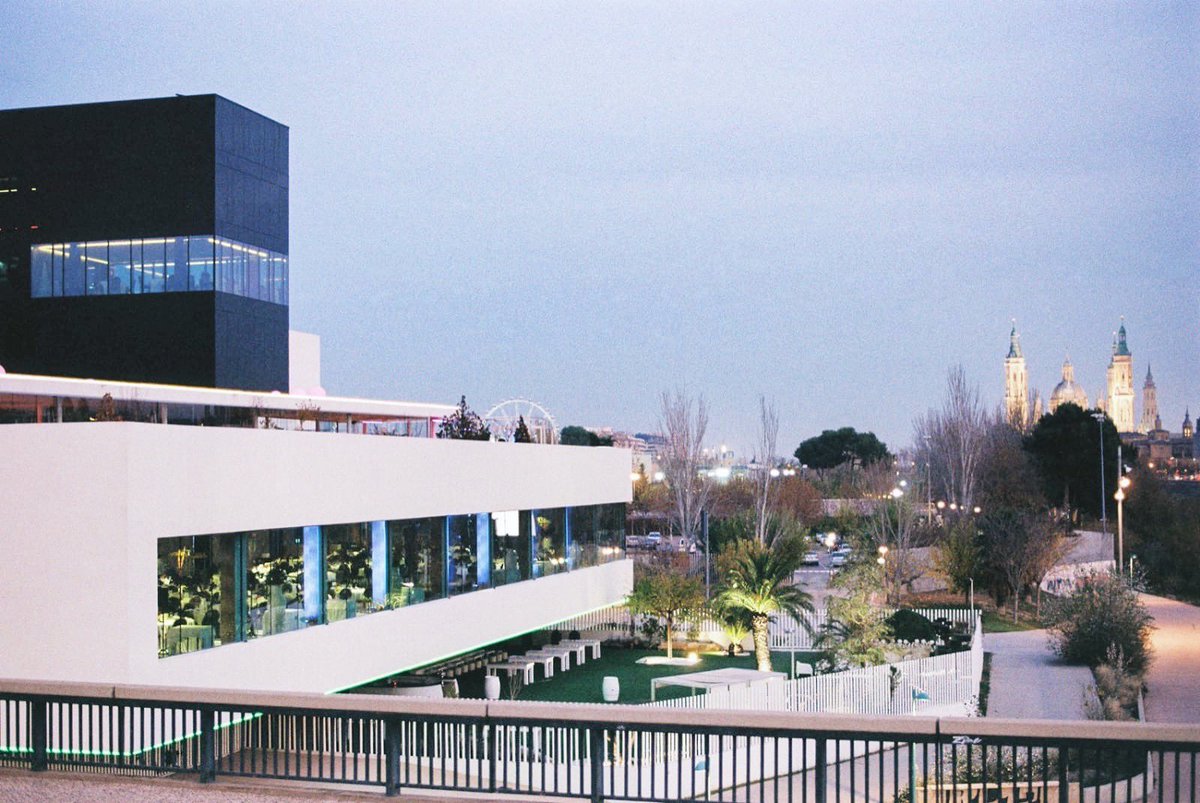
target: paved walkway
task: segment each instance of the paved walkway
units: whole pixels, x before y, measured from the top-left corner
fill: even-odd
[[[1145,698],[1147,720],[1153,722],[1178,723],[1200,723],[1200,607],[1150,595],[1142,594],[1141,598],[1154,618],[1154,630],[1151,638],[1154,655],[1146,680],[1148,691]]]
[[[1085,691],[1093,682],[1090,670],[1085,667],[1071,666],[1061,663],[1050,648],[1045,629],[1004,633],[984,634],[984,650],[992,653],[990,689],[987,716],[1002,718],[1074,720],[1086,719],[1084,708]]]

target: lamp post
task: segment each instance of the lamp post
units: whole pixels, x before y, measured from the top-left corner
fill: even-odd
[[[888,599],[888,603],[891,604],[891,596],[889,586],[887,579],[886,562],[886,557],[888,552],[888,548],[885,544],[878,547],[878,555],[877,562],[881,567],[883,572],[885,591],[885,595]]]
[[[1123,502],[1126,498],[1125,489],[1131,485],[1131,480],[1125,476],[1121,476],[1118,481],[1118,488],[1114,496],[1117,503],[1118,533],[1118,551],[1117,568],[1119,576],[1123,571]],[[1129,574],[1132,580],[1132,567]]]
[[[1100,454],[1100,493],[1102,505],[1102,528],[1104,533],[1107,534],[1107,498],[1105,486],[1104,449],[1103,424],[1106,417],[1105,413],[1101,411],[1096,411],[1091,415],[1098,423]]]

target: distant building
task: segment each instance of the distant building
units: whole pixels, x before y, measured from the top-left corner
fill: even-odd
[[[1068,356],[1064,361],[1062,369],[1062,379],[1052,392],[1049,401],[1049,411],[1053,414],[1061,404],[1069,403],[1074,404],[1085,410],[1089,408],[1088,396],[1082,386],[1074,381],[1074,368]]]
[[[1107,405],[1106,412],[1119,433],[1137,432],[1134,413],[1134,400],[1132,356],[1127,344],[1125,327],[1123,320],[1114,340],[1112,355],[1107,372]]]
[[[1141,425],[1138,432],[1145,434],[1159,427],[1158,420],[1158,409],[1156,395],[1156,388],[1149,365],[1142,391],[1143,395]]]
[[[1021,351],[1015,320],[1010,335],[1010,348],[1005,361],[1005,408],[1008,421],[1017,428],[1023,430],[1027,429],[1030,423],[1030,399],[1028,385],[1028,375],[1026,363]]]

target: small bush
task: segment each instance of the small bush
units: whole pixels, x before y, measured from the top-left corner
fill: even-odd
[[[1066,661],[1096,667],[1106,662],[1111,654],[1116,652],[1123,656],[1125,671],[1140,676],[1144,673],[1151,659],[1149,640],[1152,618],[1133,591],[1120,578],[1107,574],[1092,574],[1085,578],[1074,593],[1052,604],[1049,615],[1051,638],[1055,651]]]
[[[903,641],[921,641],[932,642],[937,640],[941,634],[933,622],[925,616],[908,609],[902,609],[897,611],[887,619],[887,623],[891,628],[895,639]]]

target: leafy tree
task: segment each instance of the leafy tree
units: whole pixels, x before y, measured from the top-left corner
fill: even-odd
[[[1126,493],[1125,512],[1126,560],[1136,552],[1137,560],[1147,573],[1147,578],[1154,588],[1184,597],[1193,601],[1200,601],[1200,499],[1174,496],[1168,493],[1164,485],[1152,471],[1138,469],[1131,477],[1132,483]]]
[[[886,660],[885,647],[891,637],[891,630],[874,600],[876,593],[883,585],[883,570],[872,557],[857,557],[833,577],[829,586],[842,592],[827,599],[829,617],[817,642],[827,653],[834,668],[883,664]]]
[[[798,476],[783,477],[779,483],[777,503],[780,513],[791,516],[803,524],[812,525],[823,516],[822,498],[820,492],[808,481]]]
[[[1042,417],[1024,442],[1024,447],[1032,456],[1041,474],[1046,497],[1051,504],[1061,504],[1064,510],[1070,510],[1072,505],[1092,515],[1101,514],[1100,470],[1100,433],[1103,426],[1105,493],[1112,494],[1116,489],[1118,433],[1106,415],[1100,425],[1093,417],[1094,411],[1085,411],[1076,405],[1067,403],[1061,405],[1052,413]]]
[[[798,460],[821,473],[846,463],[862,465],[867,465],[888,459],[891,455],[884,444],[871,432],[858,433],[853,427],[845,427],[835,430],[824,430],[820,435],[804,440],[794,453]]]
[[[437,434],[437,438],[484,441],[490,440],[491,434],[489,428],[476,413],[468,407],[464,394],[455,412],[439,423]]]
[[[664,622],[668,657],[672,657],[674,624],[681,612],[700,609],[706,604],[701,581],[676,572],[662,569],[650,569],[636,583],[626,602],[628,608],[634,614],[655,616]]]
[[[966,600],[972,579],[980,575],[983,569],[980,537],[975,520],[966,516],[953,522],[942,541],[933,549],[933,562],[936,572],[946,580],[952,590],[963,593]]]
[[[593,432],[581,426],[573,425],[563,428],[559,434],[559,443],[563,445],[588,446],[592,447],[613,445],[613,439],[609,437],[600,437]]]
[[[771,662],[769,644],[769,616],[778,613],[788,614],[807,627],[807,620],[802,614],[813,611],[812,598],[799,584],[793,583],[794,573],[802,566],[803,546],[800,538],[779,536],[766,543],[753,539],[737,540],[729,549],[728,564],[717,599],[718,608],[725,611],[742,611],[749,615],[757,666],[760,671],[771,671]]]
[[[1095,667],[1105,662],[1111,654],[1119,654],[1130,671],[1140,674],[1145,671],[1151,660],[1149,641],[1152,618],[1134,591],[1117,576],[1096,573],[1086,577],[1074,593],[1052,604],[1050,614],[1052,643],[1057,653],[1066,660]]]
[[[513,442],[518,443],[532,443],[533,439],[528,427],[521,414],[513,436]]]

